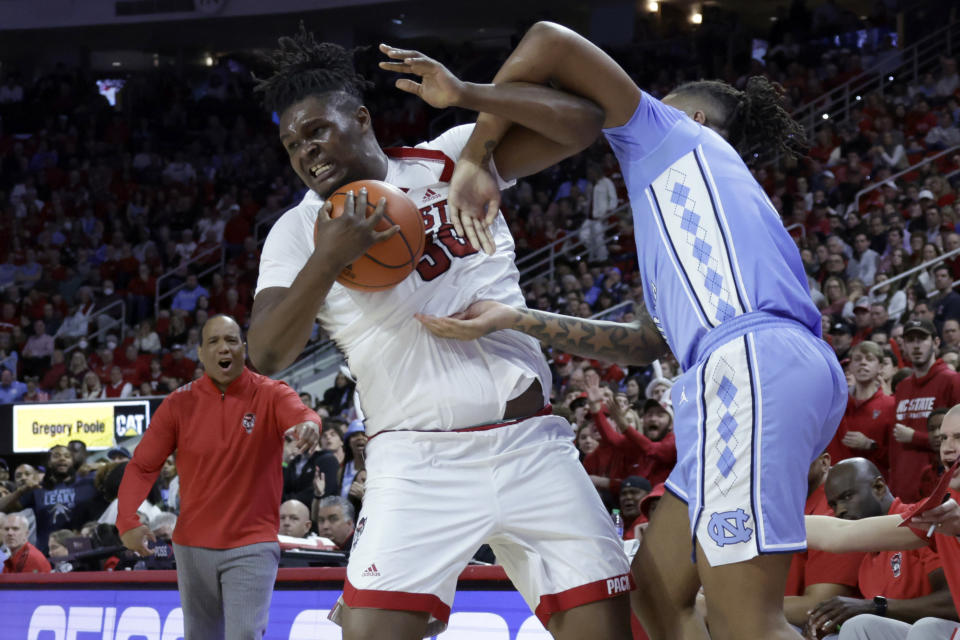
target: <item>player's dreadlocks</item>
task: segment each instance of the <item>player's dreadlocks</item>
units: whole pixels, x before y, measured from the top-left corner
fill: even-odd
[[[309,96],[341,91],[361,102],[364,90],[373,85],[356,72],[353,62],[353,52],[333,43],[317,42],[313,33],[308,31],[301,21],[298,33],[292,37],[285,36],[278,39],[278,49],[262,53],[259,58],[272,67],[272,75],[264,79],[254,77],[258,81],[253,91],[262,93],[264,106],[272,112],[281,113],[291,105]]]
[[[712,101],[720,113],[719,124],[712,125],[724,135],[728,142],[742,153],[775,153],[780,152],[793,156],[802,154],[807,147],[805,131],[781,105],[784,89],[778,84],[772,83],[762,76],[752,76],[748,80],[744,91],[738,90],[727,83],[715,80],[691,82],[680,86],[670,93],[687,98]]]

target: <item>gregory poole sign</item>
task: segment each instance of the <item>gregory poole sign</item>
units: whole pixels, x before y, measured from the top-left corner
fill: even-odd
[[[122,400],[68,403],[53,403],[19,404],[13,406],[13,451],[17,453],[43,452],[55,445],[65,445],[72,440],[82,440],[90,450],[111,448],[118,439],[143,434],[149,423],[150,405],[149,400]]]

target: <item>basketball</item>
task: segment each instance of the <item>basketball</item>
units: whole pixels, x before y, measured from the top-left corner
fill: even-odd
[[[366,216],[372,215],[380,198],[386,198],[386,205],[383,218],[375,229],[383,232],[394,225],[400,225],[400,231],[392,237],[369,248],[364,255],[343,269],[337,279],[340,284],[352,289],[369,292],[386,290],[398,284],[414,270],[423,252],[425,243],[425,231],[422,218],[416,205],[399,188],[381,181],[365,180],[349,183],[339,188],[328,198],[332,205],[331,219],[342,215],[347,194],[352,190],[358,199],[361,187],[366,187],[368,200]]]

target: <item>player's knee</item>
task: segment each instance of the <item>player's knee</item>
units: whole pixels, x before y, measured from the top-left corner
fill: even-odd
[[[429,615],[421,612],[391,611],[377,609],[351,608],[344,606],[341,613],[341,622],[343,630],[343,640],[419,640],[425,636]]]

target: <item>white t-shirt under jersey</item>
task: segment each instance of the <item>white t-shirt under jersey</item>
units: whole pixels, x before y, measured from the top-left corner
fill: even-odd
[[[417,269],[394,288],[380,292],[360,292],[334,283],[317,317],[345,355],[355,378],[368,436],[383,430],[450,430],[498,421],[508,400],[518,396],[538,377],[545,392],[549,389],[549,370],[537,340],[514,331],[500,331],[471,342],[435,338],[413,317],[416,312],[444,317],[464,309],[476,300],[493,299],[515,307],[525,304],[514,259],[514,242],[501,214],[492,228],[497,247],[493,256],[474,250],[455,235],[446,215],[448,184],[444,181],[472,131],[472,124],[453,128],[434,140],[391,156],[385,181],[402,188],[421,210],[427,234],[426,249]],[[299,204],[285,213],[271,229],[262,252],[257,292],[270,287],[289,287],[314,251],[313,228],[322,199],[310,190]]]

